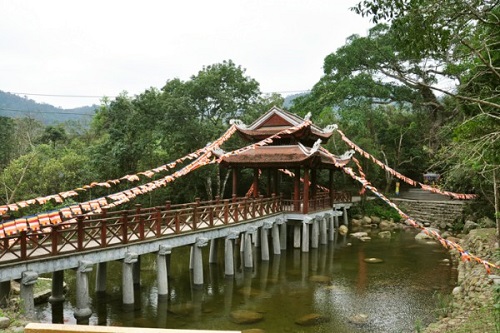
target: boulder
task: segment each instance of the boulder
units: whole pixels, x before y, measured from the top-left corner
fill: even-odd
[[[380,218],[376,216],[370,216],[370,217],[372,221],[372,223],[379,224],[381,222],[381,218]]]
[[[230,313],[230,320],[235,323],[238,324],[250,324],[258,322],[262,320],[264,316],[260,313],[254,311],[246,310],[235,310]]]
[[[477,224],[482,228],[495,228],[496,226],[496,222],[491,219],[487,217],[483,217],[477,221]]]
[[[382,220],[381,222],[380,220],[379,227],[380,229],[385,230],[390,229],[394,227],[394,224],[387,220]]]
[[[360,237],[359,240],[363,242],[366,242],[371,240],[371,237],[367,236],[363,237]]]
[[[10,319],[6,317],[0,317],[0,329],[3,329],[1,330],[8,328],[10,325]]]
[[[358,227],[362,225],[362,221],[358,219],[351,219],[351,226],[354,227]]]
[[[364,216],[362,220],[363,220],[363,224],[368,224],[368,225],[372,224],[372,219],[370,217],[366,216]]]
[[[299,318],[294,322],[297,324],[303,326],[310,326],[320,324],[328,321],[328,318],[320,314],[315,313],[311,313],[311,314],[306,315]]]
[[[391,237],[391,232],[389,231],[382,231],[378,233],[378,237],[384,239],[390,239]]]
[[[338,229],[339,234],[342,235],[346,235],[348,232],[348,227],[344,225],[341,225]]]
[[[360,239],[360,238],[369,236],[367,232],[354,232],[356,233],[351,233],[350,236],[356,238]]]
[[[464,225],[463,230],[464,233],[469,233],[471,230],[476,229],[480,226],[479,225],[473,221],[467,220]]]

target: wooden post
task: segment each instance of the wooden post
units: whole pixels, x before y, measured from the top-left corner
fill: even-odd
[[[84,247],[83,247],[84,229],[83,231],[84,225],[83,226],[84,219],[83,215],[79,215],[77,218],[77,245],[78,251],[82,251]]]
[[[145,239],[144,222],[144,221],[141,215],[141,204],[137,204],[135,205],[136,209],[136,221],[139,220],[139,237],[142,241],[143,240]]]
[[[53,255],[57,255],[58,253],[58,232],[59,226],[55,225],[52,225],[51,228],[51,234],[52,250],[51,254]]]
[[[27,234],[26,230],[20,232],[20,240],[21,254],[20,256],[22,260],[25,260],[27,257]]]
[[[253,197],[256,198],[258,197],[259,190],[258,186],[259,174],[259,170],[258,168],[254,168],[253,188]]]
[[[294,203],[294,211],[300,211],[300,168],[295,169],[294,188],[293,199]]]
[[[317,184],[317,169],[313,168],[312,170],[311,168],[311,197],[313,201],[313,209],[316,210],[318,205],[317,190],[316,186]]]
[[[306,215],[309,211],[309,170],[306,166],[306,168],[304,168],[304,183],[303,204],[303,208],[302,212]]]
[[[122,234],[122,242],[123,244],[127,244],[128,242],[128,218],[127,213],[125,210],[122,214],[122,230],[121,228]]]

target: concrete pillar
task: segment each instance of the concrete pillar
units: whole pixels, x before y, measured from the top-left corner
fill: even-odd
[[[345,205],[343,208],[343,221],[345,226],[348,226],[348,219],[347,208]]]
[[[265,222],[261,228],[261,257],[262,261],[269,261],[270,258],[269,253],[268,231],[268,230],[272,228],[272,223],[268,222]]]
[[[65,300],[64,293],[64,270],[59,270],[61,271],[57,271],[53,272],[52,277],[52,290],[51,295],[49,298],[49,302],[52,304],[62,302]]]
[[[309,252],[309,225],[308,221],[303,221],[302,224],[302,244],[301,246],[302,252]]]
[[[287,246],[287,226],[286,222],[280,225],[280,246],[281,250],[286,250]]]
[[[300,248],[301,244],[301,226],[299,225],[294,225],[294,229],[293,230],[294,234],[294,238],[293,242],[294,248]]]
[[[202,251],[202,247],[206,246],[208,242],[208,239],[199,237],[196,241],[192,248],[193,252],[193,283],[194,287],[198,287],[203,286],[204,281],[203,274],[203,266]]]
[[[330,217],[329,215],[325,215],[324,217],[320,219],[320,244],[322,245],[326,245],[327,243],[328,238],[327,229],[327,221],[328,221]]]
[[[138,260],[138,254],[134,253],[127,252],[123,260],[122,267],[122,302],[126,310],[132,310],[135,301],[134,294],[134,265]]]
[[[230,233],[225,239],[225,251],[224,255],[225,259],[225,275],[228,276],[232,276],[235,274],[234,265],[234,251],[233,244],[234,240],[238,238],[238,233]]]
[[[92,271],[92,262],[88,261],[79,261],[79,265],[76,271],[76,307],[74,312],[74,316],[76,319],[78,324],[88,324],[92,312],[90,308],[89,297],[89,290],[88,273]]]
[[[339,220],[339,216],[334,216],[334,230],[338,229],[338,228],[340,225]]]
[[[328,221],[329,227],[328,226],[329,232],[328,236],[329,240],[330,241],[334,241],[335,233],[335,218],[337,218],[336,216],[332,216]]]
[[[216,238],[212,239],[211,238],[210,245],[209,260],[209,264],[216,264],[217,262],[217,251],[218,239]]]
[[[243,234],[245,235],[244,244],[244,268],[247,269],[252,269],[253,267],[253,252],[252,235],[253,231],[247,231]]]
[[[9,281],[2,281],[4,282],[0,282],[0,308],[4,308],[7,307],[10,299],[11,287],[11,282]]]
[[[133,265],[133,283],[135,288],[140,287],[140,283],[141,279],[140,280],[141,262],[141,256],[139,255],[137,256],[137,260]]]
[[[34,294],[34,285],[38,278],[38,273],[31,271],[26,271],[22,273],[22,277],[20,283],[20,298],[23,302],[25,314],[26,317],[30,319],[35,319]]]
[[[157,254],[156,262],[157,266],[157,278],[158,298],[168,298],[168,274],[166,256],[171,253],[171,247],[166,246],[164,245],[160,245]]]
[[[313,248],[315,249],[319,247],[319,223],[320,223],[315,217],[312,221],[311,240],[311,248]]]
[[[276,222],[272,226],[272,232],[273,250],[273,254],[276,255],[280,255],[281,253],[280,245],[279,226]]]
[[[97,264],[96,273],[96,277],[95,292],[98,293],[105,293],[106,291],[107,268],[107,262],[101,262]]]

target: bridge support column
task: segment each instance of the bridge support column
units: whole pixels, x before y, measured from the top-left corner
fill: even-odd
[[[272,232],[273,250],[273,254],[276,255],[280,255],[281,253],[280,244],[279,225],[276,223],[275,222],[272,226]]]
[[[233,244],[234,240],[238,238],[238,233],[232,233],[225,237],[225,240],[225,275],[228,276],[234,276],[235,272],[234,267],[234,251]]]
[[[0,308],[2,308],[7,307],[10,299],[11,287],[11,282],[9,281],[3,281],[5,282],[0,282]]]
[[[345,205],[343,208],[343,221],[345,226],[348,226],[348,219],[347,208]]]
[[[287,226],[286,222],[280,225],[280,246],[281,250],[286,250],[287,246]]]
[[[254,230],[247,230],[244,235],[245,235],[244,242],[244,268],[247,269],[252,269],[253,267],[253,251],[252,234],[256,231]]]
[[[262,261],[269,261],[270,257],[269,256],[269,247],[268,230],[272,228],[272,223],[268,222],[265,222],[261,228],[261,257]]]
[[[329,233],[328,237],[329,241],[334,241],[335,237],[335,227],[336,229],[335,220],[339,218],[338,217],[334,215],[335,216],[330,217],[328,221],[329,227],[328,226],[329,232]]]
[[[140,284],[141,278],[140,279],[141,263],[141,256],[139,255],[137,255],[137,260],[133,265],[133,280],[134,288],[140,288]]]
[[[96,277],[95,292],[98,293],[104,294],[106,291],[107,268],[107,262],[101,262],[97,264],[96,273]]]
[[[210,241],[209,264],[216,264],[217,262],[217,253],[218,239],[215,238]]]
[[[57,271],[53,272],[52,277],[52,290],[50,298],[49,296],[49,301],[51,304],[64,302],[63,301],[65,300],[64,293],[64,270],[59,270],[61,271]]]
[[[122,302],[124,306],[125,310],[129,311],[133,309],[134,301],[135,303],[134,292],[134,264],[136,264],[138,260],[138,254],[134,253],[127,252],[123,260],[122,267]]]
[[[311,248],[318,248],[319,246],[319,223],[320,223],[318,219],[314,218],[312,221],[311,241]]]
[[[202,247],[206,246],[209,241],[205,238],[199,237],[196,241],[192,248],[193,254],[193,283],[194,287],[202,287],[204,282],[203,271]]]
[[[293,229],[294,234],[294,238],[293,242],[294,248],[300,248],[301,244],[301,226],[299,225],[294,225],[294,231]]]
[[[339,218],[339,216],[335,216],[334,219],[334,230],[338,229],[340,225]]]
[[[302,224],[302,243],[301,248],[302,252],[309,252],[309,221],[303,221]]]
[[[76,308],[74,312],[74,316],[77,320],[77,324],[88,324],[92,312],[89,306],[89,292],[88,273],[92,271],[92,263],[89,261],[80,261],[78,267],[76,271]]]
[[[166,256],[171,253],[171,247],[160,245],[156,260],[157,268],[157,278],[158,298],[161,299],[168,298],[168,274]]]
[[[330,215],[326,214],[320,221],[320,244],[322,245],[326,245],[327,243],[327,236],[328,238],[327,231],[327,222],[330,218]]]
[[[31,271],[26,271],[22,273],[22,277],[20,283],[20,297],[24,304],[24,309],[26,317],[30,319],[34,319],[35,315],[34,298],[34,285],[38,278],[38,273]]]

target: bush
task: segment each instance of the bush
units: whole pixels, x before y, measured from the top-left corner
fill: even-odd
[[[380,199],[369,200],[361,201],[360,205],[356,207],[359,209],[353,211],[351,210],[352,214],[360,214],[368,216],[376,216],[388,220],[392,219],[396,222],[398,222],[402,219],[398,212],[389,206],[385,202]]]

